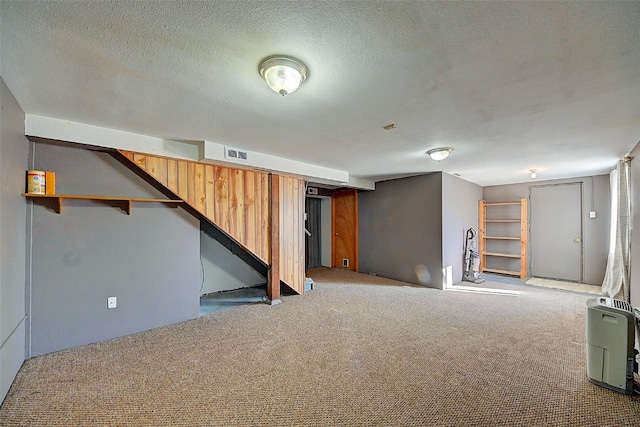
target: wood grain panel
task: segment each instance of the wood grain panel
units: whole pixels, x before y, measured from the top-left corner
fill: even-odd
[[[187,162],[187,201],[191,206],[195,207],[196,201],[196,183],[195,185],[196,177],[196,171],[195,173],[196,166],[196,162]]]
[[[168,159],[164,158],[157,158],[156,165],[156,179],[166,187],[168,187]]]
[[[520,278],[525,279],[528,274],[528,257],[527,253],[528,241],[528,207],[526,198],[522,198],[520,201],[521,205],[520,222],[521,220],[520,235],[521,242],[520,247],[520,257],[521,261],[520,272]]]
[[[248,250],[267,263],[271,255],[271,244],[270,240],[271,224],[269,213],[271,206],[269,175],[266,173],[212,165],[203,163],[121,151],[124,156],[170,190]],[[299,248],[300,243],[295,244],[293,230],[301,220],[294,218],[292,203],[299,201],[299,194],[302,181],[294,178],[287,178],[289,189],[286,197],[288,209],[288,244],[287,270],[290,277],[297,277],[299,268],[294,262],[301,262],[293,255]],[[304,215],[302,209],[298,215]]]
[[[479,272],[483,272],[486,265],[486,239],[487,235],[486,230],[486,200],[479,200],[478,205],[479,227],[479,247],[480,259]]]
[[[202,163],[195,163],[194,172],[195,191],[194,189],[195,204],[193,206],[200,212],[206,214],[206,186],[205,165]]]
[[[186,201],[188,197],[189,180],[188,177],[188,161],[178,161],[178,191],[177,195],[182,199]]]
[[[205,166],[205,210],[207,218],[215,218],[215,171],[213,165],[209,164]]]
[[[214,219],[214,223],[218,225],[223,230],[229,233],[230,229],[229,222],[229,168],[221,167],[215,167],[215,200],[216,206]]]
[[[258,230],[263,230],[258,233],[261,239],[260,245],[264,255],[264,259],[270,259],[271,246],[269,240],[269,235],[268,230],[270,229],[269,206],[270,199],[269,180],[269,175],[260,173],[262,174],[258,174],[260,181],[260,206],[260,218],[261,224]]]
[[[168,159],[167,168],[167,186],[173,193],[178,194],[178,161],[172,159]]]
[[[281,239],[280,230],[281,217],[280,210],[280,204],[281,200],[280,193],[280,176],[271,174],[268,178],[269,194],[268,212],[269,230],[268,238],[270,249],[270,255],[268,259],[270,267],[267,274],[267,296],[270,301],[279,301],[280,297],[280,283],[281,279],[280,272],[280,255],[281,251],[280,246]]]
[[[280,205],[280,276],[281,280],[297,293],[303,294],[305,277],[304,266],[304,223],[303,219],[304,213],[303,205],[304,195],[304,181],[298,178],[280,176],[280,195],[279,199]]]
[[[136,165],[146,171],[146,157],[144,154],[134,153],[133,154],[134,160],[133,160]]]
[[[229,233],[236,238],[239,242],[244,244],[244,175],[240,169],[232,169],[229,174],[230,195],[229,214]]]
[[[255,190],[255,174],[251,171],[245,171],[244,174],[244,234],[245,238],[244,243],[246,247],[250,247],[257,248],[256,243],[256,220],[255,199],[256,195]]]

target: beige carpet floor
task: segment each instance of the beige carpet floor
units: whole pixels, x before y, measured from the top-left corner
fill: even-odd
[[[25,362],[0,410],[0,425],[7,426],[640,426],[640,398],[627,396],[590,384],[585,373],[585,301],[590,296],[547,289],[486,282],[478,286],[521,290],[519,295],[438,291],[344,271],[317,269],[309,272],[316,282],[315,289],[302,296],[284,297],[281,305],[255,304],[213,313],[195,320],[108,341],[38,357]]]

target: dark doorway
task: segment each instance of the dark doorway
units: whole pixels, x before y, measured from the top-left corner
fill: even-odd
[[[306,268],[312,268],[322,266],[321,259],[321,199],[307,197],[305,203],[306,221],[305,223],[307,232],[305,242],[305,264]]]

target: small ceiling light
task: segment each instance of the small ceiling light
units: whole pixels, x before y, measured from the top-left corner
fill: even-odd
[[[533,179],[537,178],[537,170],[535,169],[531,169],[530,171],[529,169],[530,175],[530,177]]]
[[[437,148],[427,151],[427,153],[431,158],[432,159],[436,161],[440,161],[446,159],[453,150],[453,148],[447,147],[443,147],[441,148]]]
[[[308,75],[308,69],[301,61],[295,58],[283,55],[274,55],[263,59],[259,66],[260,75],[264,78],[270,88],[277,93],[284,96],[297,90],[300,84],[305,81]]]

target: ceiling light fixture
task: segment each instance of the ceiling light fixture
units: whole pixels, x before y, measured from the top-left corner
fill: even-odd
[[[447,147],[443,147],[441,148],[437,148],[427,151],[427,153],[431,158],[432,159],[436,161],[440,161],[446,159],[453,150],[453,148]]]
[[[537,170],[535,169],[531,169],[529,170],[530,174],[530,177],[533,179],[537,178]]]
[[[308,69],[301,61],[295,58],[283,55],[274,55],[263,59],[259,66],[260,75],[264,78],[270,88],[277,93],[284,96],[297,90],[300,84],[305,81],[308,75]]]

